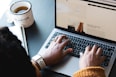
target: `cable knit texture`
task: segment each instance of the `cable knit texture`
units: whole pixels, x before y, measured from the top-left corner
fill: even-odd
[[[73,77],[106,77],[105,74],[104,68],[96,66],[94,67],[88,67],[84,69],[78,71],[74,73]]]

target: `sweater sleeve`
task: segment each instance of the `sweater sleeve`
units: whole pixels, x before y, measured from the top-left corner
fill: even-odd
[[[106,77],[105,74],[104,68],[97,66],[93,67],[88,67],[84,69],[78,71],[73,74],[73,77]]]

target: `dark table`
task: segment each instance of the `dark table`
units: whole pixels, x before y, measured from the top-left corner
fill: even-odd
[[[26,1],[30,1],[32,5],[32,10],[35,21],[33,25],[31,27],[27,28],[25,28],[27,39],[28,46],[30,55],[31,57],[35,55],[39,50],[44,42],[47,38],[53,28],[55,24],[55,13],[54,15],[55,11],[54,3],[55,3],[54,1],[56,0],[28,0]],[[0,20],[0,26],[9,26],[13,25],[12,23],[8,23],[7,21],[7,17],[6,15],[7,11],[6,11],[3,16]],[[17,0],[13,0],[11,3],[11,4],[16,1],[19,1]]]
[[[30,56],[32,57],[33,56],[37,53],[38,53],[39,49],[40,49],[44,42],[47,38],[51,31],[54,27],[55,23],[55,0],[29,0],[32,4],[32,9],[35,21],[33,25],[30,27],[25,29],[26,33],[28,47]],[[51,76],[49,77],[66,77],[68,76],[63,76],[59,74],[54,73],[45,69],[43,73],[43,76],[47,77]],[[2,18],[0,20],[0,25],[2,26],[9,25],[7,26],[11,25],[13,25],[6,22],[6,18],[7,18],[5,14],[4,14]],[[112,77],[116,75],[115,73],[116,69],[115,70],[116,66],[116,62],[115,62],[112,70],[111,73],[110,77]],[[11,2],[13,2],[18,0],[14,0]]]

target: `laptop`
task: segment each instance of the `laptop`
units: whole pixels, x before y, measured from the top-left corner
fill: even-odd
[[[89,45],[92,46],[95,44],[99,46],[103,49],[103,55],[107,56],[107,58],[103,63],[101,66],[102,66],[105,68],[105,72],[106,76],[107,77],[109,76],[110,72],[115,61],[116,55],[116,35],[115,37],[116,29],[116,20],[115,22],[116,14],[116,1],[114,0],[55,0],[55,26],[54,28],[45,42],[42,46],[39,52],[39,54],[43,54],[45,49],[49,47],[50,41],[56,36],[61,34],[65,34],[71,41],[70,45],[67,47],[66,45],[66,48],[71,47],[75,50],[73,52],[71,55],[67,55],[63,60],[63,61],[56,65],[52,67],[50,67],[50,70],[59,73],[69,76],[73,76],[73,73],[79,70],[79,63],[78,65],[79,57],[79,52],[84,52],[85,47]]]

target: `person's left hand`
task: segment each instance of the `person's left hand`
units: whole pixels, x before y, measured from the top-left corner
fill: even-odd
[[[43,58],[47,66],[49,66],[57,63],[63,59],[63,57],[65,57],[68,53],[72,52],[72,48],[69,48],[65,50],[63,50],[65,46],[69,43],[69,39],[64,35],[59,35],[61,36],[57,36],[51,43],[50,46],[46,49],[45,53],[41,55]]]

